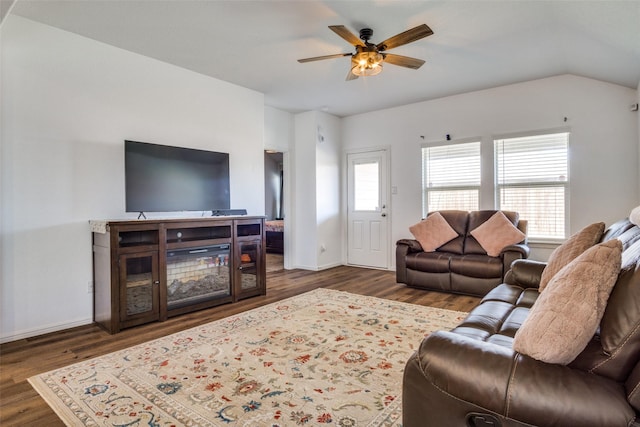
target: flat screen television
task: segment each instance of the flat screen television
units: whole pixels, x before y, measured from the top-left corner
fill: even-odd
[[[230,209],[229,153],[225,153],[125,140],[125,188],[127,212],[167,212],[190,211],[212,211]]]

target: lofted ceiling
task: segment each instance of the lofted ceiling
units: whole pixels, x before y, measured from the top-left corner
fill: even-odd
[[[471,0],[437,1],[370,0],[325,1],[306,0],[17,0],[9,12],[111,45],[264,93],[266,104],[290,112],[321,110],[341,117],[466,92],[568,73],[606,81],[636,89],[640,81],[640,0],[614,1]],[[392,50],[392,53],[423,59],[427,61],[418,71],[386,64],[381,74],[345,82],[350,63],[349,57],[300,64],[296,59],[355,51],[353,47],[328,29],[328,25],[346,25],[355,35],[364,26],[375,30],[371,42],[375,43],[425,22],[435,33],[431,36]]]

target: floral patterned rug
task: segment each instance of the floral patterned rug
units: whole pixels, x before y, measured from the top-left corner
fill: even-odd
[[[439,329],[451,329],[463,319],[465,313],[427,307],[324,289],[317,290],[130,348],[32,377],[28,380],[68,426],[143,426],[158,427],[181,426],[292,426],[308,425],[359,426],[401,426],[400,393],[404,364],[426,334]]]

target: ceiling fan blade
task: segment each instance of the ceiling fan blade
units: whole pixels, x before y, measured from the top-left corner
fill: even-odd
[[[433,34],[433,31],[425,24],[423,24],[408,30],[389,38],[375,46],[379,49],[378,50],[382,51],[394,48],[406,44],[410,43],[428,36]]]
[[[355,46],[365,46],[364,42],[357,36],[344,26],[342,25],[333,25],[328,27],[338,35],[351,44]]]
[[[350,53],[345,53],[341,54],[337,54],[321,56],[308,58],[300,59],[298,59],[298,62],[303,63],[321,60],[329,59],[348,56],[352,56],[352,54]]]
[[[420,59],[408,57],[400,55],[388,53],[383,54],[384,58],[384,62],[395,65],[413,69],[417,69],[421,67],[426,61]]]

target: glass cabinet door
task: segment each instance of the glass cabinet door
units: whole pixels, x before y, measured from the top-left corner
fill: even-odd
[[[263,276],[260,272],[262,271],[262,244],[258,239],[253,241],[239,241],[238,244],[239,258],[238,256],[239,265],[238,269],[239,273],[239,282],[236,286],[236,296],[241,297],[259,294],[263,286]]]
[[[121,322],[131,321],[135,324],[149,321],[159,319],[159,302],[158,255],[156,251],[146,253],[121,255],[120,260],[120,318]]]

